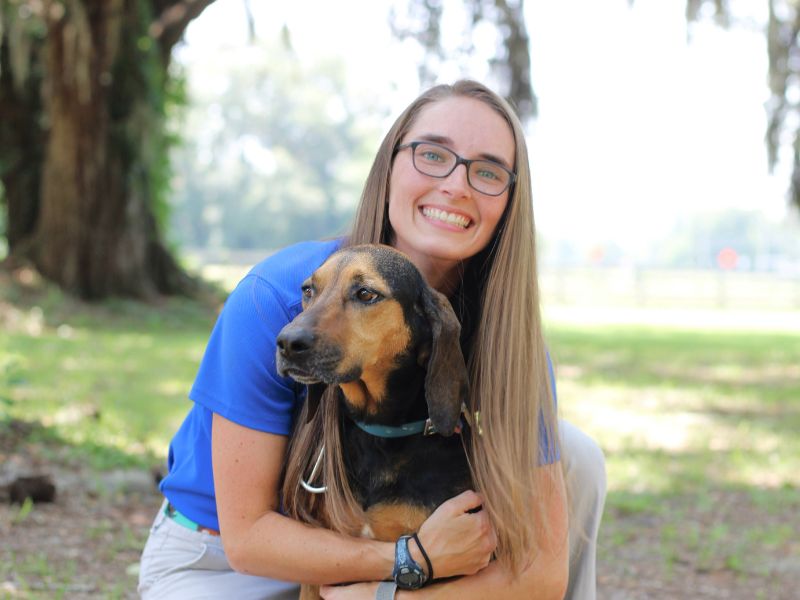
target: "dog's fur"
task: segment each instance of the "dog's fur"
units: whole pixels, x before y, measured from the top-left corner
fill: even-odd
[[[303,310],[277,337],[277,371],[309,386],[309,416],[315,413],[320,384],[336,386],[347,418],[342,420],[343,458],[350,486],[366,514],[365,535],[387,541],[395,541],[400,535],[415,532],[434,509],[444,501],[471,487],[469,468],[460,435],[452,435],[461,427],[459,416],[467,391],[467,374],[459,342],[460,325],[446,297],[431,288],[407,257],[388,246],[368,245],[343,249],[332,255],[303,285]],[[353,421],[394,426],[429,418],[438,433],[396,438],[375,437],[359,428]]]

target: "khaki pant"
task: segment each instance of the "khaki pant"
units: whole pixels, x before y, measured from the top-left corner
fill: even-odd
[[[144,600],[189,600],[234,598],[238,600],[282,600],[297,599],[300,587],[290,583],[237,573],[230,568],[222,547],[220,538],[203,532],[194,532],[176,523],[165,515],[163,505],[154,522],[141,559],[139,592]],[[570,502],[570,574],[567,600],[594,600],[596,596],[596,552],[598,531],[602,515],[606,490],[605,462],[602,452],[595,442],[571,424],[561,420],[562,454]]]
[[[300,588],[295,584],[242,574],[232,570],[223,551],[220,537],[203,532],[193,531],[175,522],[165,514],[166,499],[154,521],[140,561],[139,592],[143,599],[198,599],[221,599],[234,598],[238,600],[260,599],[291,600],[296,599]]]
[[[570,568],[568,590],[565,598],[569,600],[596,600],[596,557],[598,536],[606,495],[606,481],[605,460],[601,449],[592,439],[570,423],[562,420],[559,423],[562,445],[562,452],[569,503],[570,524],[569,531],[570,557]]]

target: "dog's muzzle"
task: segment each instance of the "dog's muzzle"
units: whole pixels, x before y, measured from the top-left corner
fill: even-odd
[[[344,375],[336,372],[343,355],[337,346],[327,344],[314,333],[310,328],[298,327],[290,323],[279,334],[276,340],[276,370],[282,376],[289,376],[300,383],[308,385],[316,383],[336,384],[353,379],[351,374]]]

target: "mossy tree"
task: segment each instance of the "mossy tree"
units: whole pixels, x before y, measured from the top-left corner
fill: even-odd
[[[473,54],[472,34],[481,25],[487,25],[496,31],[498,41],[495,55],[489,59],[491,74],[499,89],[516,109],[520,117],[525,120],[535,116],[537,111],[537,100],[532,86],[531,73],[530,41],[524,16],[524,0],[464,0],[460,8],[466,12],[467,19],[463,33],[463,47],[457,50],[443,47],[442,22],[445,11],[445,5],[442,0],[410,0],[395,4],[389,18],[395,36],[401,39],[414,38],[423,48],[425,56],[418,68],[421,84],[426,87],[435,83],[441,62],[458,54],[466,56]]]
[[[93,300],[118,295],[144,298],[191,291],[193,282],[176,263],[162,239],[157,216],[165,204],[168,138],[165,129],[165,109],[171,81],[169,70],[171,53],[190,21],[197,16],[214,0],[0,0],[0,176],[4,189],[9,259],[14,262],[29,261],[47,278],[80,297]]]
[[[774,169],[778,164],[782,149],[791,147],[792,170],[789,184],[788,201],[800,211],[800,104],[797,100],[800,89],[800,0],[763,0],[767,13],[766,34],[768,61],[768,83],[771,97],[766,104],[768,122],[765,137],[768,154],[769,169]],[[720,26],[726,28],[737,25],[737,16],[734,3],[729,0],[685,0],[686,19],[690,23],[710,17]]]

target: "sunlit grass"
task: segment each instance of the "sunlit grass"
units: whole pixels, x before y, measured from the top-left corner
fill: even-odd
[[[688,563],[697,572],[722,570],[746,577],[771,577],[780,564],[800,566],[796,521],[800,505],[800,327],[758,329],[759,318],[744,322],[731,315],[716,316],[712,326],[702,326],[703,319],[673,319],[674,315],[642,321],[605,319],[564,319],[566,311],[546,320],[546,336],[557,374],[560,413],[598,440],[606,453],[609,491],[601,534],[600,561],[625,561],[632,547],[659,563],[667,579]],[[98,468],[163,463],[169,441],[189,407],[187,396],[215,317],[215,309],[186,301],[171,301],[157,307],[119,301],[99,306],[79,304],[47,288],[37,294],[0,297],[0,428],[9,417],[41,423],[28,438],[41,444],[42,458],[69,456]],[[767,321],[781,323],[775,313]]]
[[[41,439],[64,442],[66,452],[74,452],[77,458],[87,458],[100,468],[163,460],[167,443],[190,405],[187,396],[214,319],[213,311],[177,301],[161,307],[151,307],[146,311],[134,304],[122,303],[101,307],[73,304],[69,311],[57,305],[24,307],[16,325],[0,332],[0,399],[0,421],[3,416],[38,422],[45,427],[35,434]]]
[[[734,485],[800,485],[800,395],[800,377],[795,376],[800,360],[800,334],[703,332],[630,326],[583,329],[555,325],[549,332],[551,351],[556,365],[560,404],[563,414],[588,430],[608,452],[611,488],[675,488],[687,480],[707,479]],[[649,462],[663,465],[658,470]]]
[[[794,329],[758,331],[746,326],[686,328],[669,324],[617,323],[587,324],[553,320],[548,323],[549,345],[556,367],[561,414],[591,434],[606,452],[609,491],[600,542],[600,561],[618,561],[630,548],[661,563],[662,577],[669,581],[679,567],[697,572],[723,571],[780,582],[780,569],[800,567],[800,546],[796,537],[800,498],[800,331]]]

